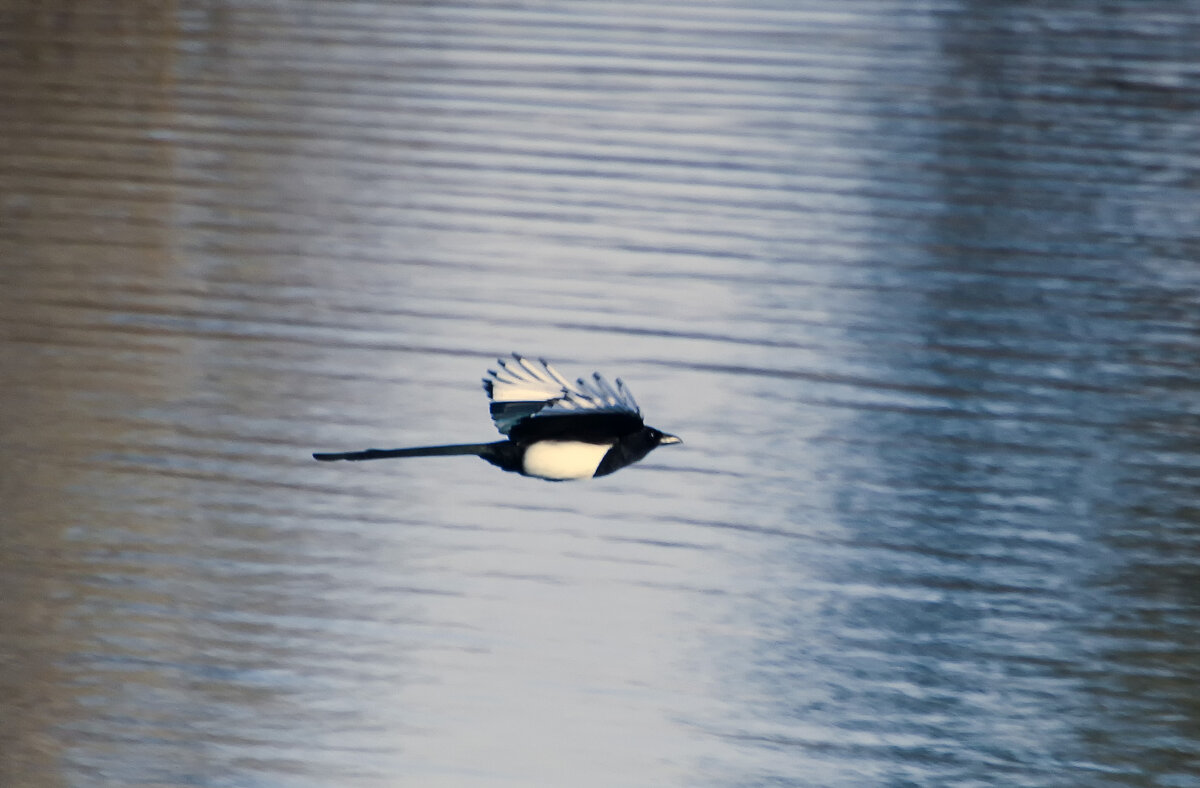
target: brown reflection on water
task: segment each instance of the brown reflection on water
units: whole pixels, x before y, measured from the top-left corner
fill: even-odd
[[[97,451],[119,443],[129,427],[118,414],[118,403],[159,394],[173,381],[171,354],[132,352],[123,339],[108,332],[103,313],[107,289],[122,281],[159,282],[170,275],[169,226],[172,174],[171,147],[153,141],[154,132],[169,120],[176,12],[174,3],[117,2],[89,4],[54,1],[5,4],[3,35],[10,45],[0,48],[0,147],[5,151],[0,176],[0,421],[0,495],[5,515],[0,537],[0,689],[4,709],[0,725],[0,785],[49,785],[63,754],[57,727],[70,723],[88,689],[71,681],[69,659],[95,649],[95,620],[78,609],[86,546],[70,537],[74,524],[89,521],[103,495],[92,470]]]

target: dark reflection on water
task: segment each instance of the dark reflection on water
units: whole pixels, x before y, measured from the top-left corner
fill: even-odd
[[[779,627],[757,650],[754,673],[772,710],[722,732],[775,752],[804,750],[838,782],[926,784],[933,778],[971,784],[1197,784],[1197,703],[1185,687],[1196,680],[1199,563],[1195,508],[1184,503],[1196,492],[1196,409],[1182,393],[1194,379],[1198,271],[1180,254],[1195,242],[1174,233],[1195,219],[1196,204],[1180,186],[1178,97],[1141,81],[1170,78],[1171,64],[1111,65],[1126,75],[1097,77],[1095,62],[1062,62],[1095,24],[1111,43],[1117,20],[1058,19],[1062,31],[1030,39],[1021,29],[1037,20],[1035,13],[953,21],[946,30],[944,84],[929,85],[930,116],[905,128],[898,150],[918,139],[936,141],[937,163],[908,206],[887,206],[878,234],[920,240],[888,263],[889,279],[855,300],[880,340],[867,351],[876,377],[900,393],[889,402],[852,402],[856,415],[837,429],[839,448],[821,452],[834,489],[830,510],[845,532],[817,549],[805,541],[779,555],[756,619]],[[782,757],[762,770],[764,783],[786,774],[809,785]],[[895,166],[875,175],[885,180],[911,177],[901,149]],[[976,49],[981,27],[997,46]],[[834,730],[813,728],[813,718],[833,719]],[[805,398],[811,381],[800,382],[793,395]],[[1154,183],[1152,204],[1138,200]]]
[[[52,4],[10,13],[0,68],[6,160],[0,171],[0,500],[0,783],[7,785],[1200,785],[1200,590],[1197,223],[1195,3],[1081,9],[1073,6],[683,4],[667,8],[581,3],[546,6],[238,2],[214,5]],[[627,379],[655,424],[685,437],[684,447],[588,485],[533,484],[469,460],[332,468],[307,461],[310,449],[482,439],[492,433],[476,380],[494,355],[514,349],[545,354],[576,374],[596,367]]]

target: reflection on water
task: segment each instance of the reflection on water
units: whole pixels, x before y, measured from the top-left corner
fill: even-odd
[[[1063,7],[685,5],[665,9],[574,3],[545,7],[242,2],[209,7],[58,4],[12,15],[0,73],[6,150],[0,213],[0,443],[5,524],[0,530],[0,783],[7,785],[1200,785],[1200,637],[1197,386],[1196,151],[1191,2],[1095,12]],[[538,484],[461,457],[331,468],[308,460],[312,448],[486,440],[493,433],[477,379],[493,358],[515,349],[624,377],[657,425],[686,439],[684,448],[592,484]]]

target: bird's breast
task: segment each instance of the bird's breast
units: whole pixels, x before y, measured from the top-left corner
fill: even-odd
[[[522,464],[523,472],[527,475],[550,480],[565,480],[591,478],[602,460],[611,447],[611,444],[599,444],[576,441],[545,440],[536,442],[527,447]]]

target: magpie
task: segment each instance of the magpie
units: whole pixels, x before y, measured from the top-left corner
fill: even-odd
[[[482,385],[490,400],[490,414],[497,428],[507,438],[497,442],[312,454],[321,461],[464,455],[475,455],[506,471],[552,481],[574,480],[605,476],[638,461],[658,446],[681,443],[678,437],[645,425],[636,401],[619,377],[613,386],[597,372],[588,380],[580,378],[572,384],[543,359],[533,360],[513,352],[512,357],[498,359],[498,369],[489,369]]]

